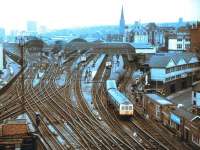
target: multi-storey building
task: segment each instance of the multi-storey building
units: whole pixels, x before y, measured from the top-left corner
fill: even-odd
[[[169,94],[188,87],[192,85],[193,82],[200,80],[200,75],[199,77],[200,71],[200,62],[197,56],[193,53],[189,53],[183,52],[185,53],[163,53],[152,55],[149,60],[144,64],[149,65],[151,83],[153,83],[151,85],[157,89],[164,90],[166,91],[163,93]]]
[[[148,42],[153,45],[164,46],[165,42],[164,37],[164,32],[160,29],[162,28],[158,27],[155,23],[149,23],[149,25],[148,23],[146,27],[148,34]]]
[[[169,35],[168,40],[168,50],[181,51],[188,51],[190,48],[190,42],[191,40],[190,36],[189,29],[180,28],[177,32],[176,34]]]
[[[136,21],[132,28],[132,29],[129,34],[130,34],[131,37],[130,42],[137,43],[148,43],[148,33],[144,26],[140,23],[141,22]]]

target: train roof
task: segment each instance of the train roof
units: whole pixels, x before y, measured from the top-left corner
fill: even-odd
[[[111,89],[108,91],[119,104],[132,104],[126,96],[116,89]]]
[[[107,90],[112,89],[117,89],[116,81],[114,80],[107,80],[106,83],[106,88]]]

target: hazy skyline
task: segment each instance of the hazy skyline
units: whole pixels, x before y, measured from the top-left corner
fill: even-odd
[[[124,13],[125,19],[127,24],[132,24],[139,19],[142,22],[177,22],[179,17],[183,17],[185,21],[194,20],[200,20],[200,10],[197,9],[200,8],[200,0],[47,0],[1,0],[0,19],[0,27],[4,27],[8,30],[13,29],[26,29],[26,22],[29,20],[37,21],[38,24],[46,26],[51,29],[60,28],[80,27],[84,26],[105,25],[118,25],[120,17],[122,3],[124,7]]]

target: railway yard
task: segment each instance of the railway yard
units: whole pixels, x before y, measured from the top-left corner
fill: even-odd
[[[40,54],[31,54],[31,52],[25,56],[25,66],[22,71],[11,84],[4,89],[0,96],[0,117],[1,123],[11,120],[16,120],[20,115],[29,117],[28,129],[29,131],[29,136],[36,136],[41,149],[65,150],[66,149],[79,149],[92,150],[96,149],[131,150],[141,150],[139,149],[151,150],[155,149],[162,150],[187,150],[194,149],[189,145],[181,141],[167,129],[158,123],[147,118],[139,113],[141,108],[136,105],[137,93],[131,92],[130,88],[134,81],[131,77],[132,73],[137,70],[137,66],[134,61],[129,62],[127,55],[119,52],[115,53],[94,52],[91,50],[83,50],[65,51],[60,55],[56,53],[42,58]],[[6,149],[5,145],[1,145],[0,149]]]

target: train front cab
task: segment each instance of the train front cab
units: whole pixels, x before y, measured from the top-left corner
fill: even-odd
[[[133,116],[133,110],[134,112],[133,107],[133,105],[131,104],[127,105],[120,105],[119,114],[121,116]]]

